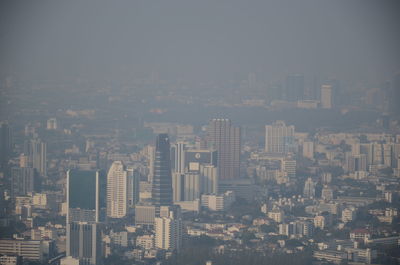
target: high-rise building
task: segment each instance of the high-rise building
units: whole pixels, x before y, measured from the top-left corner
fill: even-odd
[[[108,172],[107,177],[107,216],[113,218],[122,218],[127,215],[128,207],[128,173],[125,167],[121,161],[114,161],[111,166]]]
[[[305,84],[304,80],[304,76],[300,74],[294,74],[292,75],[288,75],[286,79],[286,90],[285,92],[287,101],[295,102],[303,99],[304,98]]]
[[[209,146],[217,150],[217,158],[218,176],[222,179],[236,179],[240,177],[240,153],[241,145],[240,132],[240,128],[232,126],[230,119],[212,119],[209,124],[207,134],[207,142]]]
[[[172,210],[169,215],[161,214],[164,216],[155,218],[155,246],[160,249],[169,250],[174,250],[179,251],[182,245],[183,229],[182,221],[180,217],[175,215]]]
[[[315,186],[316,186],[313,180],[309,177],[306,181],[304,186],[303,195],[306,197],[311,198],[315,197]]]
[[[106,179],[105,174],[101,171],[84,171],[75,169],[67,171],[67,215],[66,224],[67,230],[66,255],[80,260],[80,264],[95,265],[101,264],[101,234],[99,222],[104,219],[104,212],[106,204]]]
[[[17,167],[13,167],[11,170],[11,195],[14,199],[17,196],[24,196],[31,192],[35,192],[35,186],[37,186],[35,182],[35,174],[34,169],[29,167],[25,168]]]
[[[102,171],[83,171],[74,169],[67,172],[67,222],[71,222],[75,221],[80,222],[99,222],[103,220],[105,204],[106,188],[106,182],[104,174]]]
[[[210,149],[190,149],[185,152],[185,170],[191,172],[200,172],[200,167],[203,165],[210,165],[217,166],[217,160],[218,158],[217,151]]]
[[[281,154],[285,154],[289,152],[293,152],[295,147],[294,144],[294,139],[295,127],[292,125],[287,127],[284,121],[277,121],[271,125],[266,125],[265,144],[265,152],[270,153]]]
[[[330,85],[322,85],[321,88],[321,107],[325,109],[331,109],[332,107],[332,86]]]
[[[181,174],[185,173],[185,143],[183,142],[178,142],[173,146],[172,150],[173,156],[173,172],[176,172]]]
[[[5,123],[0,123],[0,170],[4,170],[6,167],[11,156],[12,152],[12,138],[11,129],[8,123],[4,122]]]
[[[171,163],[170,154],[170,144],[168,134],[159,134],[156,140],[156,144],[154,166],[154,174],[152,186],[152,196],[153,204],[157,206],[166,205],[171,205],[173,200],[172,199],[173,195],[172,186]]]
[[[101,233],[97,223],[77,222],[67,223],[67,236],[66,255],[80,260],[80,264],[95,265],[101,264]]]
[[[25,148],[24,152],[28,157],[28,165],[32,167],[38,172],[40,176],[45,177],[47,176],[47,147],[46,143],[37,138],[35,138],[25,142],[24,150]]]
[[[202,193],[207,194],[216,194],[218,191],[218,168],[212,165],[201,165],[200,167],[200,171],[202,183],[201,185]]]
[[[131,167],[127,167],[127,175],[128,179],[127,183],[128,187],[127,186],[128,200],[128,206],[132,208],[139,202],[140,196],[140,174],[138,171]]]

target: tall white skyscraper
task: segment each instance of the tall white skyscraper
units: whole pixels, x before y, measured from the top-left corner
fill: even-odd
[[[271,125],[265,125],[266,130],[265,139],[265,152],[270,153],[281,154],[285,154],[294,150],[294,139],[295,127],[292,125],[287,127],[284,121],[277,121]]]
[[[175,250],[179,251],[182,245],[183,227],[181,218],[176,216],[171,211],[168,217],[164,215],[166,214],[162,214],[163,217],[155,217],[155,246],[160,249],[169,250]]]
[[[321,90],[321,107],[325,109],[331,109],[332,107],[332,86],[330,85],[322,85]]]
[[[182,174],[185,172],[185,143],[183,142],[177,142],[174,146],[174,172],[176,172]]]
[[[128,176],[125,167],[121,161],[114,161],[110,168],[108,172],[107,179],[107,216],[114,218],[121,218],[126,216],[128,208]]]

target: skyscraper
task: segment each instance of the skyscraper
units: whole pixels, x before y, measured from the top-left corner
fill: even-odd
[[[35,138],[25,142],[24,151],[24,152],[28,157],[28,162],[29,166],[33,167],[39,174],[39,175],[43,177],[47,176],[47,147],[46,143],[37,138]]]
[[[127,172],[124,165],[123,165],[122,161],[114,161],[111,166],[108,172],[107,177],[107,216],[113,218],[121,218],[126,216],[128,208],[128,179]]]
[[[8,163],[9,158],[10,160],[12,150],[11,131],[11,129],[8,123],[1,123],[0,126],[0,170],[4,170]]]
[[[13,167],[11,170],[11,195],[14,199],[17,196],[24,196],[28,194],[26,193],[33,192],[35,188],[35,174],[33,168],[29,168]]]
[[[207,134],[207,142],[209,146],[217,150],[217,158],[218,176],[222,179],[235,179],[240,177],[240,153],[241,145],[240,132],[240,128],[232,126],[230,119],[212,119],[209,124]]]
[[[152,188],[152,196],[153,204],[157,206],[166,205],[171,205],[173,196],[172,187],[171,165],[170,152],[170,144],[168,134],[158,134],[156,141],[156,145],[154,165],[154,174]]]
[[[277,121],[271,125],[266,125],[265,144],[265,152],[270,153],[281,154],[285,154],[293,150],[294,144],[294,134],[295,130],[294,126],[286,126],[285,121]]]
[[[330,85],[322,85],[321,90],[321,107],[325,109],[331,109],[332,107],[332,86]]]
[[[83,171],[74,169],[67,172],[67,205],[68,209],[67,214],[67,222],[79,221],[84,222],[98,222],[102,220],[105,206],[105,196],[106,192],[105,187],[105,177],[102,171]]]
[[[173,166],[174,166],[173,171],[181,174],[185,173],[185,143],[183,142],[177,142],[173,147],[174,163]]]
[[[165,209],[161,209],[162,214],[160,214],[161,216],[155,218],[155,244],[157,248],[167,250],[175,250],[179,251],[182,245],[182,241],[183,229],[182,221],[178,213],[178,217],[175,211],[171,210],[167,208]],[[160,208],[165,208],[164,206]]]
[[[100,230],[97,223],[78,222],[67,223],[67,241],[66,252],[67,256],[79,259],[80,263],[78,264],[97,265],[101,264],[101,235]]]
[[[66,255],[80,260],[80,264],[95,265],[101,264],[101,235],[99,222],[103,219],[102,217],[105,204],[104,199],[106,191],[105,186],[105,175],[100,171],[91,171],[69,170],[67,173],[67,225],[66,223],[67,231]]]

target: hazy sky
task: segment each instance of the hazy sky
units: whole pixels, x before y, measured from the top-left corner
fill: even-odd
[[[16,69],[21,72],[50,77],[56,75],[72,76],[79,72],[111,77],[116,73],[132,74],[138,72],[146,73],[155,70],[166,76],[200,80],[229,79],[240,73],[257,72],[258,78],[270,81],[278,80],[289,73],[301,73],[329,77],[376,80],[390,78],[400,69],[400,39],[399,35],[400,7],[399,1],[359,0],[274,0],[244,1],[192,0],[92,1],[52,1],[0,1],[0,65],[5,69]]]

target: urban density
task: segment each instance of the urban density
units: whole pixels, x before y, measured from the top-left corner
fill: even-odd
[[[0,36],[17,39],[21,46],[1,46],[0,62],[0,265],[263,265],[400,264],[400,72],[386,70],[385,74],[375,73],[370,58],[382,72],[385,68],[377,62],[380,55],[366,58],[363,76],[347,70],[349,74],[339,74],[341,56],[335,61],[335,55],[326,55],[330,62],[322,69],[305,70],[302,65],[281,63],[285,71],[274,70],[248,52],[224,63],[232,73],[214,78],[202,71],[189,70],[196,78],[187,77],[184,67],[211,63],[212,71],[217,71],[212,53],[201,58],[184,49],[194,37],[191,30],[199,32],[198,47],[234,41],[229,30],[240,30],[241,37],[254,44],[226,44],[226,54],[241,53],[239,46],[257,50],[264,44],[261,31],[251,35],[251,27],[228,26],[219,19],[231,21],[230,11],[241,19],[244,12],[249,23],[274,24],[273,18],[267,23],[256,9],[237,9],[236,1],[230,10],[220,11],[217,4],[178,4],[185,12],[157,20],[154,16],[171,10],[136,3],[138,12],[106,5],[112,16],[99,26],[81,18],[106,11],[91,6],[82,14],[74,14],[86,30],[79,29],[79,38],[90,40],[90,49],[80,52],[78,44],[68,39],[75,30],[68,31],[70,24],[52,23],[70,17],[71,13],[56,13],[49,18],[54,2],[38,6],[4,6],[10,13],[3,21],[25,21],[44,16],[33,34],[55,35],[51,45],[41,39],[51,58],[51,69],[44,70],[40,58],[29,62],[28,54],[42,51],[38,47],[22,48],[25,39],[6,34],[1,25]],[[127,50],[130,34],[143,38],[155,39],[154,31],[172,43],[163,54],[156,44],[148,44],[155,54],[149,53],[141,39],[138,43],[145,55],[118,56],[119,50]],[[184,31],[182,21],[189,23],[191,39],[171,39],[181,35],[173,31],[159,32],[153,28],[166,29],[168,24]],[[117,32],[110,20],[132,22],[132,31]],[[72,58],[56,56],[61,46],[77,53]],[[203,27],[199,15],[209,14],[213,27]],[[130,59],[143,66],[140,71],[125,66]],[[100,58],[107,45],[107,63],[89,57],[95,54]],[[350,32],[365,20],[356,21],[343,31]],[[74,63],[79,57],[92,61],[90,65]],[[108,36],[106,41],[92,29],[98,28]],[[270,40],[286,37],[274,30]],[[288,29],[296,37],[308,31]],[[103,76],[102,65],[115,66]],[[171,68],[159,66],[157,60],[171,63]],[[284,15],[287,6],[279,4],[278,13]],[[148,31],[138,31],[136,22],[147,27]],[[170,53],[183,55],[168,62]],[[36,38],[25,32],[27,41],[35,42]],[[323,14],[304,11],[308,6],[298,9],[303,14]],[[279,69],[281,62],[275,58],[272,64]],[[148,21],[140,16],[140,12],[152,17]],[[15,62],[26,59],[26,66]],[[297,49],[288,56],[297,56]],[[254,63],[254,68],[242,66]],[[339,33],[332,27],[332,35]],[[109,39],[118,43],[111,46]],[[195,58],[193,65],[186,62]]]

